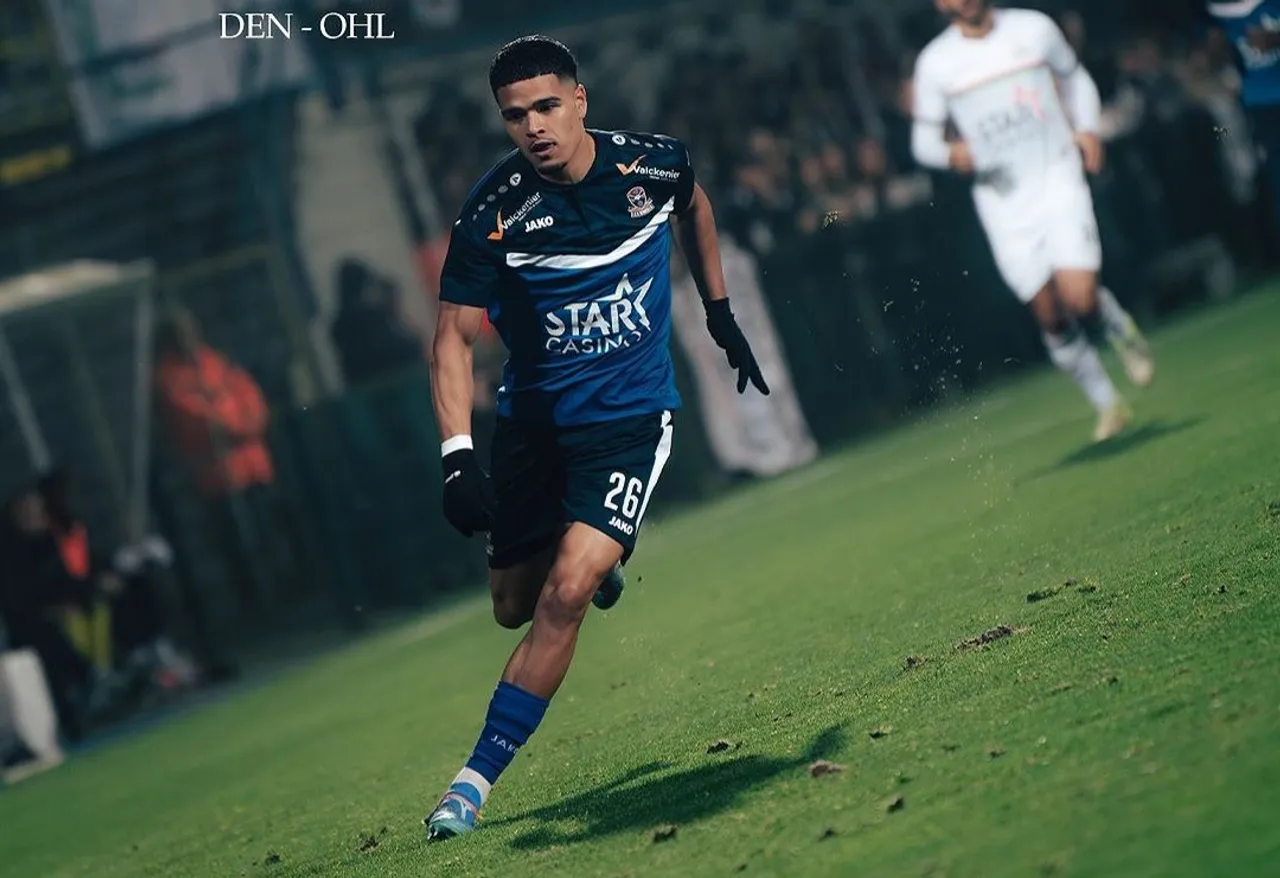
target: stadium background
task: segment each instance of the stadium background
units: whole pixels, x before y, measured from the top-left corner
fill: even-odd
[[[0,276],[9,277],[78,259],[152,263],[161,308],[180,302],[196,314],[210,343],[250,370],[272,407],[271,441],[282,490],[318,572],[252,610],[239,605],[188,478],[156,424],[146,487],[153,520],[178,551],[171,595],[176,619],[244,662],[306,653],[388,615],[425,608],[481,582],[482,548],[453,536],[438,513],[438,463],[424,364],[347,382],[331,330],[340,299],[338,265],[357,258],[396,288],[405,320],[425,345],[430,338],[433,286],[449,225],[470,184],[506,147],[482,75],[493,48],[514,34],[537,28],[561,37],[578,53],[595,127],[663,131],[686,139],[725,233],[740,247],[777,334],[804,423],[792,422],[786,441],[828,450],[1043,360],[1029,319],[1000,285],[961,183],[913,168],[907,147],[906,82],[913,52],[939,29],[931,3],[640,2],[592,3],[351,3],[349,8],[386,11],[398,34],[394,42],[242,43],[218,40],[212,2],[170,2],[164,16],[93,33],[92,12],[103,22],[129,4],[25,0],[4,5],[0,177]],[[1107,102],[1109,164],[1095,186],[1111,286],[1147,322],[1230,295],[1238,285],[1275,267],[1274,234],[1221,59],[1203,51],[1194,3],[1025,3],[1062,14]],[[125,434],[138,399],[120,391],[138,347],[132,312],[84,314],[11,335],[52,458],[73,468],[90,527],[107,542],[133,537],[121,481],[129,454]],[[675,345],[686,409],[654,515],[728,491],[749,474],[723,467],[709,439],[689,347]],[[34,476],[9,395],[0,401],[0,481],[6,493]],[[492,350],[478,360],[486,378],[501,355]]]

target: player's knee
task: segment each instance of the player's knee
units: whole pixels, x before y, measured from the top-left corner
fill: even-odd
[[[504,570],[491,570],[490,579],[491,597],[494,617],[498,624],[505,628],[517,629],[529,622],[532,618],[540,581],[534,582],[533,577],[539,575],[534,571],[518,567]]]
[[[1093,313],[1097,306],[1097,285],[1094,277],[1081,274],[1068,277],[1061,277],[1056,280],[1056,288],[1060,299],[1073,316],[1082,317]]]
[[[557,564],[551,571],[538,604],[539,613],[545,614],[549,620],[561,625],[579,624],[585,616],[591,601],[603,575],[582,565]]]
[[[522,627],[531,621],[534,611],[523,602],[514,600],[510,598],[494,598],[493,602],[493,612],[495,620],[501,627],[514,630]]]

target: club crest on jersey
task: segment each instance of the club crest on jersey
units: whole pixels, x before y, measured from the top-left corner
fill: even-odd
[[[639,218],[645,216],[654,211],[656,206],[643,186],[634,186],[627,191],[626,196],[629,205],[628,212],[632,218]]]

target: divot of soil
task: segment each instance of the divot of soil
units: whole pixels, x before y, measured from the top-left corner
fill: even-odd
[[[1002,624],[977,635],[963,640],[955,647],[960,650],[972,649],[987,645],[998,640],[1009,637],[1019,632],[1019,630],[1007,625]]]
[[[809,765],[809,772],[811,776],[815,778],[830,774],[838,773],[846,770],[843,765],[825,760],[818,760]]]

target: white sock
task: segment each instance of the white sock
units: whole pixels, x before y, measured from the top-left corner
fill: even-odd
[[[1073,328],[1067,335],[1042,334],[1051,359],[1055,366],[1072,377],[1098,411],[1108,408],[1118,400],[1118,394],[1101,361],[1096,349],[1091,345],[1083,332]]]
[[[1098,309],[1098,314],[1108,339],[1113,342],[1127,338],[1135,324],[1128,312],[1124,309],[1110,290],[1105,286],[1100,285],[1097,289]]]
[[[480,799],[480,808],[486,802],[491,790],[491,785],[484,777],[474,770],[464,767],[459,773],[451,784],[451,788],[461,785],[466,785],[471,787],[479,793]]]

